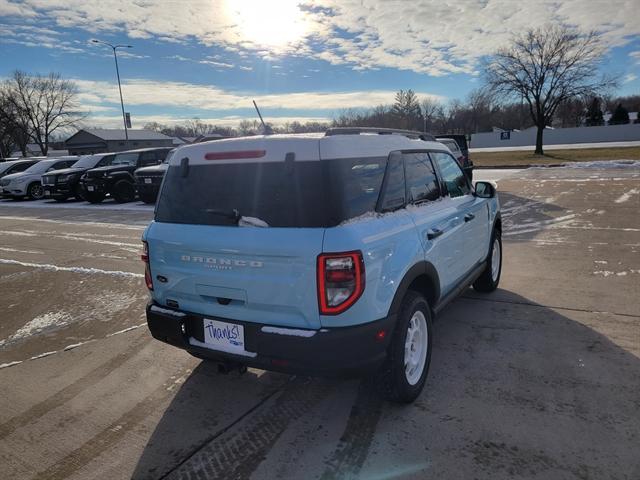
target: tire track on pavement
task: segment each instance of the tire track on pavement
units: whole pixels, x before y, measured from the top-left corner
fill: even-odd
[[[178,467],[161,478],[170,480],[199,478],[233,480],[249,478],[266,456],[289,425],[302,417],[329,394],[329,380],[294,377],[280,392],[268,398],[233,425],[219,433]]]
[[[65,404],[84,391],[102,381],[104,377],[120,367],[130,359],[135,353],[139,351],[136,347],[151,340],[147,337],[143,336],[137,339],[132,340],[129,351],[121,353],[102,364],[97,367],[66,387],[44,400],[31,407],[27,410],[6,422],[0,425],[0,440],[5,438],[19,428],[34,422],[49,412]]]
[[[361,469],[368,455],[383,409],[384,401],[380,393],[374,387],[374,379],[364,379],[360,384],[357,397],[338,445],[331,457],[325,461],[327,466],[321,476],[320,480],[345,479],[357,479]]]

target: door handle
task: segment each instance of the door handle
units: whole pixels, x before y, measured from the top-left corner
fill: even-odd
[[[464,218],[465,222],[468,222],[474,219],[475,217],[475,215],[471,213],[467,213]]]
[[[435,228],[427,231],[427,238],[428,240],[432,240],[440,236],[444,233],[444,230],[443,230]]]

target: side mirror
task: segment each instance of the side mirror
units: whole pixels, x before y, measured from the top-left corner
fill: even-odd
[[[496,187],[492,183],[483,181],[479,181],[475,183],[475,196],[482,198],[494,198],[496,195]]]

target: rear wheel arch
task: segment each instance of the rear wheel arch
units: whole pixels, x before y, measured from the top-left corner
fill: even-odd
[[[422,261],[411,267],[406,273],[399,285],[397,289],[390,307],[389,314],[395,314],[400,310],[402,302],[408,291],[414,291],[424,296],[432,309],[437,303],[440,297],[440,286],[438,273],[433,265],[427,261]]]

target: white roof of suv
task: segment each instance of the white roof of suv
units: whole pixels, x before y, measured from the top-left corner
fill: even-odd
[[[191,165],[218,163],[283,162],[287,153],[294,153],[296,161],[317,161],[323,159],[374,157],[386,157],[390,152],[398,150],[432,150],[448,152],[447,148],[440,142],[423,140],[419,138],[413,138],[400,134],[384,134],[370,133],[329,135],[319,134],[290,134],[244,137],[226,139],[181,146],[171,159],[170,165],[179,165],[184,157],[188,157]]]

